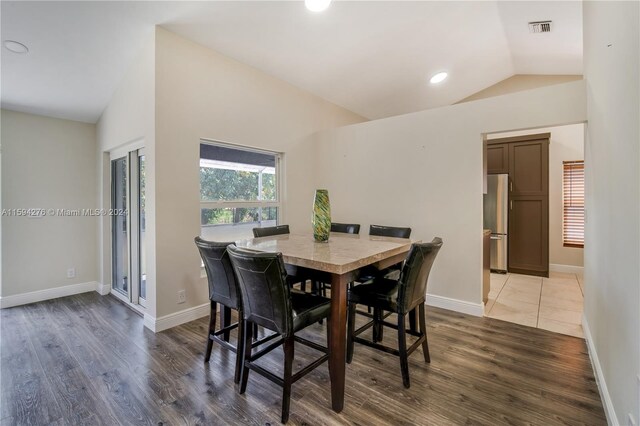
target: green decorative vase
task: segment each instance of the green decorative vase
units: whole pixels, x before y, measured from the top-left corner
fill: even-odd
[[[323,189],[318,189],[315,193],[312,221],[314,240],[317,242],[327,242],[329,238],[331,223],[330,203],[329,200],[328,191]]]

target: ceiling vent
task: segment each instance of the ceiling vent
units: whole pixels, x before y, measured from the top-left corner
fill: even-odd
[[[552,21],[548,20],[550,21],[546,21],[530,22],[528,24],[530,33],[547,33],[551,32],[551,29]]]

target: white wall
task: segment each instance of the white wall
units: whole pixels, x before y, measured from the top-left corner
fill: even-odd
[[[314,187],[313,152],[309,137],[318,130],[364,121],[362,117],[254,69],[158,27],[156,35],[156,144],[157,313],[159,317],[206,303],[208,299],[207,286],[201,275],[199,256],[192,239],[200,233],[199,180],[199,146],[201,138],[260,148],[284,153],[285,210],[280,222],[290,224],[293,231],[310,231],[310,218]],[[178,305],[176,292],[180,289],[186,289],[187,303]]]
[[[448,304],[448,298],[456,300],[456,307],[481,316],[481,277],[483,164],[482,145],[483,133],[580,122],[586,119],[584,81],[569,83],[435,109],[329,130],[315,136],[315,185],[329,190],[334,221],[360,222],[366,231],[371,223],[413,227],[413,238],[427,240],[439,235],[445,241],[430,278],[428,293],[432,295],[430,303]]]
[[[97,209],[95,163],[96,142],[95,125],[10,111],[1,110],[2,168],[2,207],[6,209],[22,208],[67,209]],[[8,216],[2,217],[2,284],[0,294],[3,298],[70,285],[95,282],[97,278],[97,238],[95,217],[59,217],[49,215],[37,219]],[[76,278],[67,278],[67,268],[76,268]]]
[[[155,229],[155,31],[144,46],[139,56],[129,68],[97,123],[97,139],[98,143],[97,158],[94,154],[98,180],[98,196],[101,207],[110,208],[110,168],[109,151],[137,142],[143,141],[145,148],[146,194],[146,251],[147,313],[155,317],[156,302],[155,300],[156,260]],[[110,243],[111,217],[103,217],[99,224],[99,261],[100,281],[106,288],[111,288],[111,247]]]
[[[596,371],[600,373],[600,385],[611,424],[630,424],[629,413],[634,417],[636,426],[640,421],[640,379],[640,247],[640,81],[640,2],[587,2],[583,6],[584,62],[584,73],[587,84],[588,123],[585,152],[586,174],[586,189],[585,296],[585,332]]]
[[[561,265],[583,267],[583,248],[564,247],[562,239],[562,191],[563,161],[584,160],[584,124],[573,125],[534,129],[515,132],[510,132],[488,135],[488,139],[517,136],[541,133],[551,133],[549,149],[549,263],[554,267]]]

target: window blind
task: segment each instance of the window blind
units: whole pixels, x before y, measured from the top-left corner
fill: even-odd
[[[584,247],[584,161],[567,161],[563,162],[563,245],[566,247]]]

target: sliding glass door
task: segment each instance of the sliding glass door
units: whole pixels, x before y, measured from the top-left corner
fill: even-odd
[[[129,245],[128,222],[128,216],[124,214],[120,215],[115,214],[111,216],[112,222],[112,286],[113,290],[123,295],[127,295],[129,290],[129,284],[128,279],[129,273]],[[112,209],[119,212],[128,210],[128,165],[127,156],[111,160],[112,186]]]
[[[139,236],[138,249],[139,254],[138,259],[139,269],[138,273],[139,289],[139,303],[144,306],[146,306],[146,270],[145,231],[146,227],[145,208],[145,156],[143,150],[138,150],[138,186],[139,190],[138,195],[138,216],[139,220],[138,225],[138,232]]]
[[[145,158],[143,149],[137,149],[112,155],[111,164],[111,190],[112,268],[112,293],[123,300],[131,304],[145,306],[146,302],[145,225]]]

